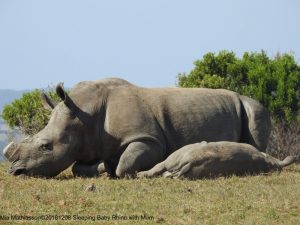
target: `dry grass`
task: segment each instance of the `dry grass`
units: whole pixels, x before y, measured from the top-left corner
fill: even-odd
[[[30,224],[35,223],[46,224],[155,224],[258,224],[283,224],[288,225],[300,224],[300,165],[293,165],[286,168],[281,174],[276,173],[266,176],[220,178],[215,180],[200,180],[194,181],[163,179],[165,178],[132,180],[111,180],[105,177],[89,179],[74,178],[70,175],[70,171],[65,172],[54,179],[19,178],[7,175],[6,171],[8,167],[8,163],[1,163],[0,168],[0,216],[21,215],[33,216],[50,215],[64,215],[66,220],[70,215],[71,220],[45,221],[21,221],[17,223]],[[82,216],[109,216],[109,221],[92,220],[80,221],[74,219],[75,215]],[[94,191],[87,191],[86,187],[93,184],[97,187]],[[10,220],[6,221],[0,220],[0,224],[12,224],[17,222]],[[113,215],[126,216],[113,220]],[[140,215],[147,215],[147,219],[142,220]]]
[[[277,123],[273,123],[273,127],[272,128],[267,150],[267,153],[275,157],[280,159],[284,159],[286,156],[293,155],[300,155],[300,123],[296,121],[295,122],[288,125],[283,121]]]

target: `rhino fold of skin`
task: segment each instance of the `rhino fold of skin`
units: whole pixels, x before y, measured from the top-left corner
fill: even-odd
[[[259,151],[254,147],[248,144],[231,142],[202,142],[184,146],[170,155],[166,160],[156,165],[151,170],[140,172],[136,176],[141,177],[150,178],[160,176],[172,178],[185,178],[190,179],[215,178],[220,176],[243,175],[253,175],[261,173],[267,173],[273,171],[281,171],[282,168],[291,164],[300,159],[296,156],[288,156],[285,160],[281,161],[271,156]]]
[[[11,166],[10,173],[14,175],[25,174],[29,176],[39,176],[50,177],[55,176],[75,162],[78,169],[91,166],[91,171],[97,172],[99,162],[105,162],[105,167],[109,169],[114,176],[123,177],[127,175],[132,176],[137,172],[147,170],[165,159],[174,151],[186,145],[203,141],[213,142],[220,141],[243,142],[252,145],[261,151],[265,151],[270,131],[270,120],[268,112],[259,102],[231,91],[220,89],[192,88],[143,88],[135,86],[124,80],[115,78],[94,81],[87,81],[81,82],[73,87],[68,95],[61,84],[57,85],[56,92],[62,101],[58,103],[54,102],[45,94],[41,94],[43,105],[48,109],[52,110],[50,120],[43,130],[18,144],[13,145],[14,159]]]

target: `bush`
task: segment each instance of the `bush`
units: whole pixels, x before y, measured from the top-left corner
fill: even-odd
[[[27,135],[31,135],[36,133],[43,129],[49,120],[50,112],[43,108],[40,96],[40,90],[35,90],[24,94],[21,98],[14,101],[11,104],[5,105],[2,113],[2,117],[10,128],[20,128],[21,132]],[[47,94],[53,99],[58,101],[59,98],[54,91],[48,91]]]
[[[299,120],[300,102],[300,66],[296,63],[293,54],[279,54],[273,59],[269,58],[264,51],[257,53],[244,53],[243,58],[237,58],[233,52],[222,51],[217,54],[212,53],[208,53],[201,59],[194,62],[195,68],[188,74],[183,73],[178,75],[178,85],[182,87],[194,87],[223,88],[228,89],[253,98],[259,101],[267,107],[275,121],[279,121],[283,120],[289,124],[293,121]]]

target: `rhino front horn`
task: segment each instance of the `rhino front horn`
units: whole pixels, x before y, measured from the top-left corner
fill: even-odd
[[[16,152],[17,148],[16,150],[17,147],[15,143],[14,142],[10,142],[3,150],[3,155],[11,162],[13,162],[16,158]]]

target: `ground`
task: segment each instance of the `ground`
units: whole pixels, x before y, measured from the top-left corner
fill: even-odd
[[[274,173],[270,175],[264,175],[249,177],[239,177],[221,178],[213,180],[200,180],[192,181],[161,178],[151,179],[115,180],[104,177],[88,179],[73,178],[69,169],[54,179],[20,178],[7,175],[8,163],[0,163],[0,224],[13,224],[17,222],[23,224],[143,224],[258,224],[280,224],[291,225],[300,224],[300,165],[293,165],[286,168],[280,173]]]

